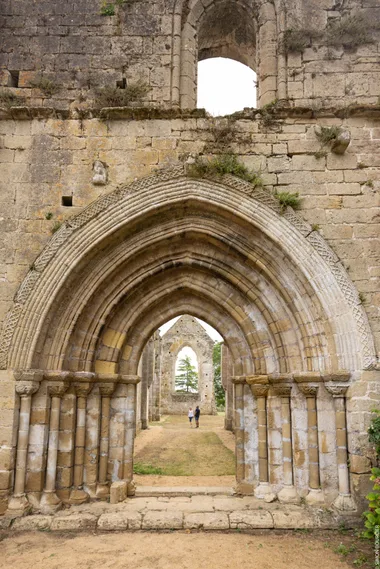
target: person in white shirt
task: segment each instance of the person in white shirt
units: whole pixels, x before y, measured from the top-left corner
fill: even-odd
[[[190,407],[188,412],[188,416],[190,424],[191,429],[192,427],[192,422],[194,417],[194,413],[192,408]]]

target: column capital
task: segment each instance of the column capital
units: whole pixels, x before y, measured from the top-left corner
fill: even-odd
[[[339,370],[329,373],[323,374],[323,381],[326,382],[347,382],[350,380],[351,376],[351,372],[350,372],[346,370]]]
[[[322,382],[323,380],[321,373],[313,371],[305,371],[303,372],[295,372],[294,375],[294,381],[297,383]]]
[[[27,369],[23,370],[14,370],[13,374],[16,381],[24,381],[37,382],[41,382],[43,378],[43,371],[39,369]]]
[[[141,380],[140,376],[136,375],[120,375],[119,378],[119,383],[124,384],[132,384],[137,385]]]
[[[274,384],[276,385],[272,385],[272,388],[275,396],[285,398],[289,398],[291,394],[292,386],[293,385],[287,384]]]
[[[85,382],[77,382],[72,384],[73,387],[78,398],[79,397],[87,397],[94,385],[93,383]]]
[[[252,393],[256,398],[261,397],[267,397],[269,389],[269,385],[253,385],[251,384],[250,386]]]
[[[344,398],[349,386],[347,385],[342,385],[344,386],[333,384],[326,384],[325,386],[327,390],[333,397],[334,398]]]
[[[59,382],[58,381],[50,385],[48,385],[48,391],[50,396],[53,397],[57,397],[62,398],[69,387],[69,382],[65,381],[64,383],[63,381]]]
[[[114,391],[116,386],[116,383],[98,383],[99,390],[102,397],[110,397]]]
[[[269,383],[268,376],[269,375],[252,375],[250,376],[246,376],[246,383],[249,385],[260,385],[267,384]]]
[[[309,383],[300,383],[302,384],[298,384],[298,386],[301,392],[307,397],[316,397],[318,390],[318,385],[313,385]]]
[[[37,392],[40,386],[39,382],[31,381],[19,381],[16,383],[15,390],[16,388],[16,393],[22,397],[25,396],[25,397],[30,396]]]

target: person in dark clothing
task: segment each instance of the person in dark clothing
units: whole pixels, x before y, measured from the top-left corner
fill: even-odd
[[[196,428],[199,428],[199,423],[200,411],[199,406],[197,406],[194,413],[195,420],[196,426]]]

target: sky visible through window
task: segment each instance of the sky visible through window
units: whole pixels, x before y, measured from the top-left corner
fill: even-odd
[[[214,116],[221,116],[229,114],[242,110],[246,107],[251,108],[256,106],[256,74],[248,67],[236,61],[225,58],[211,58],[198,63],[198,97],[197,108],[205,108],[207,112]]]

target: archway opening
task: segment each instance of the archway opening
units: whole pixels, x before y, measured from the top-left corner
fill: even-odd
[[[217,57],[198,62],[198,89],[197,108],[205,108],[207,112],[214,116],[221,116],[228,115],[246,108],[256,107],[257,101],[257,86],[256,73],[246,65],[228,58]]]
[[[146,345],[142,353],[140,365],[141,383],[138,389],[137,423],[138,429],[135,446],[134,470],[136,483],[139,487],[152,486],[159,482],[160,486],[233,486],[235,481],[235,441],[233,433],[226,431],[224,407],[217,408],[216,393],[219,401],[223,390],[223,404],[226,399],[227,385],[221,381],[221,335],[211,326],[189,314],[183,314],[160,327]],[[230,395],[231,409],[233,400]]]

